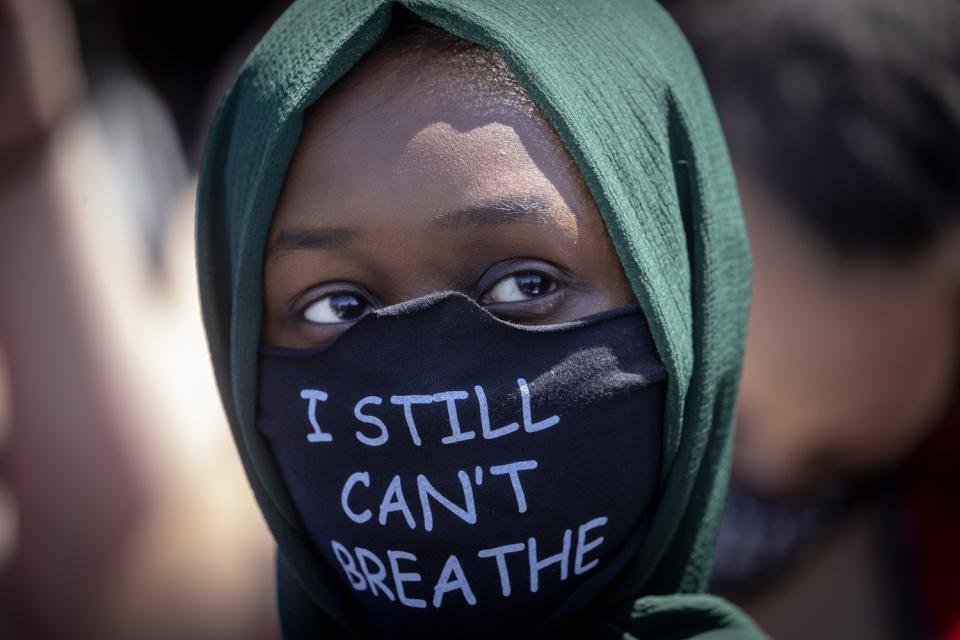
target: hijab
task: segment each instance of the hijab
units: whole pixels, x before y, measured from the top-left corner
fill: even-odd
[[[716,597],[702,595],[710,573],[718,518],[726,490],[733,405],[737,390],[749,300],[750,260],[730,161],[709,94],[689,46],[666,12],[653,0],[497,0],[298,0],[283,14],[250,55],[222,101],[209,135],[199,180],[197,211],[198,267],[203,316],[222,400],[253,492],[278,545],[278,589],[285,637],[352,637],[337,580],[308,537],[268,447],[256,428],[257,367],[261,325],[263,255],[271,220],[309,108],[372,47],[385,32],[397,5],[454,35],[498,52],[561,137],[595,200],[647,323],[668,376],[662,437],[661,474],[650,525],[633,559],[570,625],[590,637],[751,637],[759,634],[743,614]]]

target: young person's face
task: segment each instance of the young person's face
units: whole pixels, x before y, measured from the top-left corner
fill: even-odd
[[[960,344],[960,234],[948,235],[915,260],[853,258],[843,263],[822,247],[819,241],[781,209],[787,205],[767,196],[757,184],[741,176],[741,190],[755,266],[753,299],[738,413],[735,473],[748,487],[773,494],[809,489],[836,479],[883,470],[904,459],[936,427],[955,396]]]
[[[309,112],[270,230],[264,269],[264,342],[276,346],[307,347],[329,344],[367,311],[446,289],[466,293],[500,317],[520,323],[541,324],[563,322],[628,304],[635,300],[597,209],[574,164],[553,130],[529,103],[463,73],[460,68],[429,57],[401,62],[382,59],[362,62]]]

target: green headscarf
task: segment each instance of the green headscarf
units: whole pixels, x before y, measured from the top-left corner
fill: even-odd
[[[732,410],[741,366],[750,282],[749,256],[729,158],[706,86],[686,41],[662,8],[651,0],[300,0],[288,9],[250,55],[224,99],[210,133],[198,186],[198,264],[204,319],[222,397],[250,483],[277,543],[281,616],[287,637],[350,637],[335,579],[305,532],[276,465],[255,424],[258,347],[261,323],[263,253],[273,213],[302,130],[305,110],[375,45],[390,23],[393,5],[400,5],[450,33],[499,52],[561,137],[594,197],[652,333],[669,378],[664,433],[663,471],[651,527],[635,558],[572,626],[586,637],[741,638],[759,634],[743,615],[719,599],[702,595],[710,569],[718,514],[726,491]]]

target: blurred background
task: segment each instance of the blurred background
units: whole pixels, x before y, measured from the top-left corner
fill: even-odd
[[[713,589],[743,606],[774,638],[960,638],[960,58],[960,2],[950,0],[664,0],[699,55],[731,148],[755,259],[754,299],[738,417],[732,488],[720,532]],[[279,638],[274,608],[273,545],[249,491],[216,395],[199,316],[193,260],[193,203],[196,172],[205,134],[218,102],[243,58],[287,2],[235,0],[214,15],[182,0],[0,0],[0,637],[10,640],[76,638]]]
[[[282,7],[265,2],[234,0],[228,10],[209,14],[179,0],[0,0],[0,371],[2,455],[0,505],[0,637],[12,640],[42,638],[277,638],[273,599],[273,546],[245,481],[216,393],[200,323],[193,262],[194,178],[206,128],[235,68]]]

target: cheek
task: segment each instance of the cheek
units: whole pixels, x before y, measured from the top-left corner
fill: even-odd
[[[906,457],[939,426],[952,405],[957,402],[958,368],[960,361],[959,329],[955,325],[937,327],[933,322],[908,333],[895,347],[891,345],[888,359],[880,374],[864,371],[863,375],[875,380],[876,391],[871,395],[873,411],[869,422],[861,425],[860,461],[863,466],[877,466],[895,463]]]
[[[852,464],[860,468],[881,468],[903,461],[938,426],[956,398],[957,370],[960,359],[956,314],[946,312],[936,304],[918,305],[902,312],[892,311],[874,333],[877,337],[870,339],[871,333],[866,332],[859,367],[846,375],[862,382],[855,388],[860,420],[851,420],[848,449]]]
[[[774,492],[802,489],[834,475],[878,471],[903,461],[935,427],[954,396],[958,361],[956,328],[929,322],[922,327],[904,324],[893,316],[883,322],[861,318],[849,322],[836,315],[795,313],[789,318],[767,312],[761,301],[752,314],[739,401],[735,469],[744,480]]]

